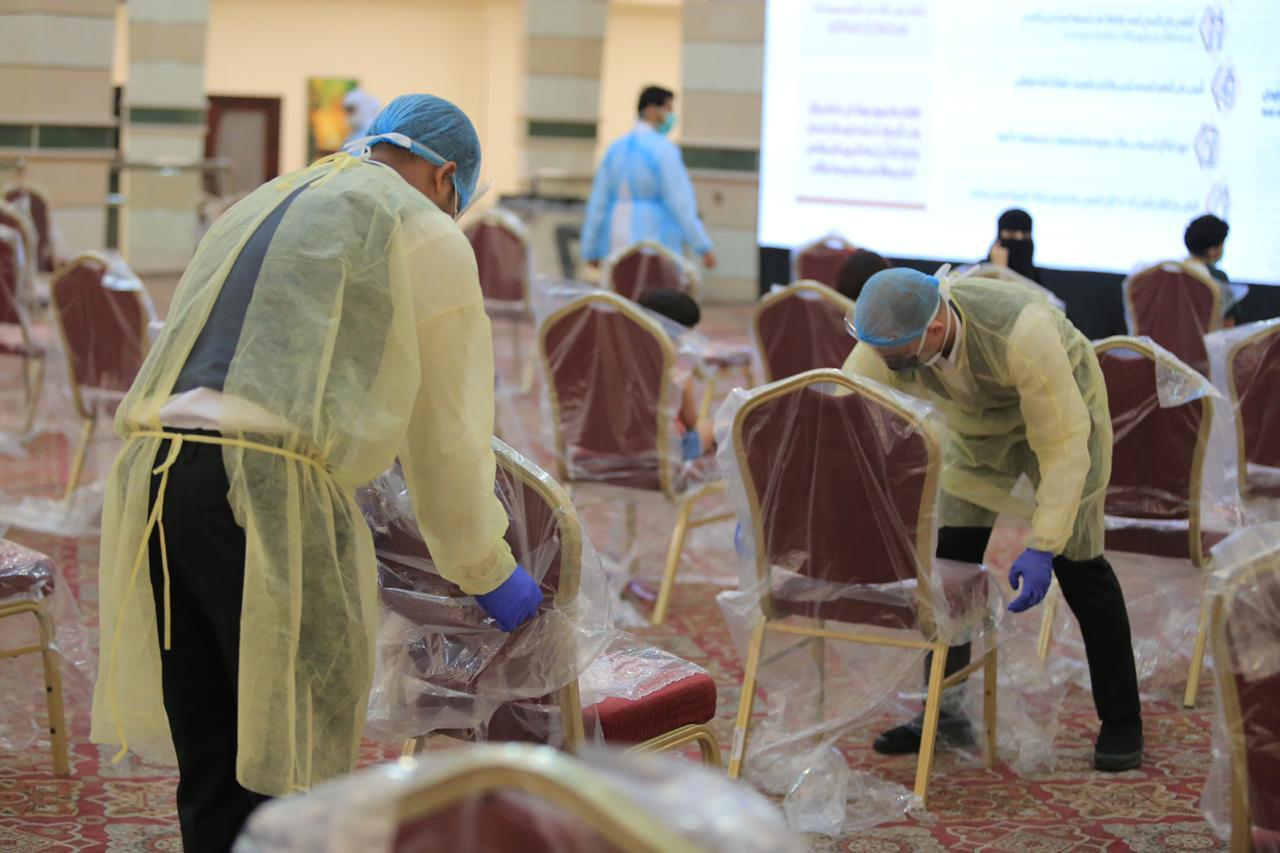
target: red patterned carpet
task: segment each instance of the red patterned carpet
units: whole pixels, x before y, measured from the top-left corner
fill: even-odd
[[[1143,770],[1112,776],[1095,773],[1089,766],[1096,720],[1088,693],[1072,688],[1063,710],[1056,771],[1044,775],[1018,776],[1003,764],[990,771],[963,763],[944,751],[936,758],[930,814],[838,838],[810,837],[812,850],[884,851],[1003,850],[1013,851],[1120,850],[1152,851],[1225,849],[1201,818],[1199,800],[1209,764],[1212,698],[1206,680],[1199,709],[1190,713],[1168,702],[1146,703],[1147,763]],[[52,776],[47,744],[0,750],[0,853],[85,850],[124,851],[180,851],[174,811],[172,772],[132,759],[112,765],[108,752],[88,744],[88,692],[71,690],[68,698],[73,750],[73,774],[67,779]],[[716,588],[700,584],[680,585],[666,627],[639,631],[655,643],[706,667],[720,685],[720,706],[715,726],[726,748],[737,703],[741,665],[714,599]],[[96,537],[67,538],[10,531],[9,537],[52,555],[76,597],[96,647]],[[914,758],[881,758],[869,749],[870,738],[884,721],[876,721],[841,743],[851,765],[909,786],[914,772]],[[0,483],[10,486],[38,471],[62,470],[68,454],[58,441],[47,441],[23,462],[0,457]],[[0,663],[0,713],[14,701],[42,706],[41,683],[34,671],[7,660]],[[711,310],[708,325],[715,332],[744,328],[745,313]],[[361,757],[367,764],[391,753],[368,742]],[[521,421],[536,419],[536,404],[519,401]],[[6,737],[5,717],[0,714],[0,740]],[[668,531],[640,531],[662,539]]]

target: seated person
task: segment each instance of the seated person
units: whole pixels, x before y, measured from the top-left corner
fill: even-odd
[[[989,251],[987,261],[997,266],[1005,267],[1036,283],[1041,283],[1040,273],[1033,263],[1032,217],[1024,209],[1012,208],[1003,212],[998,219],[998,236]]]
[[[877,253],[860,248],[843,261],[837,273],[836,290],[845,297],[856,302],[867,279],[879,271],[891,268],[892,264]]]
[[[1224,254],[1224,244],[1229,232],[1229,223],[1211,214],[1206,214],[1191,221],[1184,232],[1184,242],[1190,255],[1186,262],[1188,266],[1195,266],[1218,282],[1222,297],[1222,307],[1225,327],[1234,326],[1236,321],[1235,312],[1238,300],[1229,283],[1228,275],[1216,266]]]
[[[694,393],[693,382],[690,378],[682,388],[680,409],[677,419],[677,426],[682,436],[684,461],[690,461],[714,452],[714,431],[710,419],[699,418],[697,401]],[[659,288],[644,292],[639,301],[641,307],[667,318],[688,329],[693,329],[700,320],[700,309],[696,301],[685,293],[672,289]]]

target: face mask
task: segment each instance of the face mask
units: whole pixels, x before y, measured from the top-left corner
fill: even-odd
[[[666,112],[662,121],[656,128],[658,132],[664,135],[668,134],[674,127],[676,123],[676,119],[674,113],[670,112]]]
[[[927,359],[921,358],[927,335],[922,333],[915,354],[908,356],[897,356],[884,359],[887,367],[892,371],[899,372],[932,366],[938,363],[944,354],[942,346],[931,356]],[[946,312],[946,329],[943,336],[944,347],[951,330],[952,320],[952,313],[949,306]]]
[[[1029,272],[1034,269],[1032,261],[1034,245],[1032,239],[1005,239],[1001,238],[1000,243],[1008,252],[1008,265],[1010,269],[1021,274],[1029,276]]]

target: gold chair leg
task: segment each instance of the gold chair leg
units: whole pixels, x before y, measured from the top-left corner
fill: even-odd
[[[44,376],[44,357],[32,358],[24,358],[23,369],[24,388],[26,400],[26,412],[24,420],[23,437],[29,436],[34,425],[35,418],[42,392]]]
[[[752,368],[749,364],[742,367],[742,374],[745,384],[745,389],[749,390],[755,387],[755,378]]]
[[[749,643],[742,684],[742,690],[735,727],[728,768],[728,778],[735,779],[740,777],[744,765],[751,718],[755,699],[756,678],[765,632],[764,616],[760,616],[753,630]]]
[[[934,752],[942,698],[942,684],[949,645],[940,643],[932,648],[932,660],[928,688],[925,702],[924,717],[914,790],[915,795],[919,798],[922,804],[927,805],[927,793]]]
[[[820,726],[825,716],[825,637],[814,637],[810,642],[810,652],[818,674],[818,694],[815,706],[815,723]],[[819,628],[825,628],[825,620],[819,620]]]
[[[1184,692],[1183,707],[1190,709],[1195,707],[1205,650],[1207,634],[1208,609],[1207,598],[1203,598],[1200,610],[1197,633],[1192,652],[1187,683]]]
[[[70,774],[68,744],[61,677],[58,659],[55,650],[56,630],[49,612],[42,601],[37,607],[35,614],[39,624],[46,691],[46,700],[55,775],[66,776]]]
[[[70,470],[67,484],[63,499],[65,503],[71,500],[78,485],[96,421],[95,417],[84,419],[80,441]]]
[[[638,564],[638,557],[636,553],[638,533],[638,513],[636,503],[632,500],[627,500],[625,504],[625,527],[627,535],[626,551],[631,556],[627,568],[628,577],[634,578],[637,572]]]
[[[1042,665],[1047,659],[1048,653],[1052,640],[1053,623],[1056,615],[1056,610],[1060,594],[1055,580],[1054,579],[1043,603],[1042,623],[1040,629],[1037,647],[1037,653]]]
[[[423,742],[423,737],[419,736],[407,738],[403,745],[402,752],[402,757],[414,757],[420,752]]]
[[[681,554],[688,529],[694,505],[700,494],[696,492],[681,501],[666,558],[662,578],[651,619],[652,625],[659,626],[664,623],[679,564]]]
[[[703,378],[705,384],[697,415],[700,421],[710,418],[720,371],[712,367]]]
[[[984,766],[989,769],[995,766],[997,755],[998,694],[998,650],[993,632],[988,634],[986,641],[989,645],[984,668],[984,723],[985,729],[984,752]]]
[[[704,765],[718,770],[722,769],[722,758],[718,741],[710,729],[705,726],[701,726],[696,734],[696,740],[699,745]]]

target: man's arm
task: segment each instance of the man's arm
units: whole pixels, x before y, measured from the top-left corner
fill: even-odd
[[[1032,549],[1061,554],[1072,534],[1090,466],[1089,441],[1092,426],[1089,412],[1049,309],[1033,304],[1023,311],[1010,336],[1007,353],[1009,373],[1020,396],[1020,408],[1025,422],[1028,442],[1038,461],[1041,481],[1036,496],[1038,506],[1032,518],[1032,538],[1028,545]]]
[[[474,256],[466,239],[454,226],[409,255],[411,272],[428,271],[429,282],[414,281],[414,298],[421,379],[400,458],[419,526],[440,574],[470,595],[491,592],[510,576],[516,564],[503,537],[509,518],[494,492],[496,461],[491,447],[494,413],[494,364],[489,321],[485,315]]]

